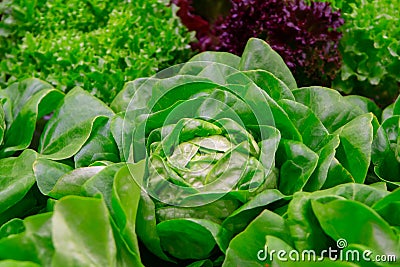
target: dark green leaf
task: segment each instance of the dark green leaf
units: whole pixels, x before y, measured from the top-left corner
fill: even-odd
[[[331,188],[332,187],[343,184],[348,183],[355,183],[354,179],[348,170],[342,166],[340,162],[335,158],[333,158],[331,162],[328,170],[328,174],[325,182],[322,188],[323,189]]]
[[[378,188],[368,185],[353,183],[342,184],[325,190],[316,191],[311,194],[312,198],[317,198],[331,195],[338,196],[351,200],[357,201],[362,203],[368,206],[373,206],[377,202],[387,196],[390,192],[385,189]]]
[[[16,267],[14,266],[23,267],[39,267],[41,266],[37,264],[32,262],[24,261],[26,262],[22,261],[8,260],[3,260],[5,261],[0,261],[0,267]]]
[[[83,186],[87,181],[98,173],[106,167],[100,166],[96,167],[86,167],[73,170],[60,177],[54,185],[50,192],[48,192],[48,196],[58,199],[64,196],[73,195],[80,195],[80,196],[84,195],[84,191]]]
[[[52,190],[59,179],[61,177],[67,173],[73,170],[73,168],[67,165],[47,159],[40,158],[35,161],[33,168],[36,179],[36,181],[40,191],[45,195],[48,195],[51,190]]]
[[[139,247],[135,230],[137,211],[141,190],[140,185],[142,184],[145,168],[145,159],[143,161],[133,165],[122,167],[116,174],[114,180],[111,202],[112,206],[112,215],[115,219],[115,221],[123,237],[131,251],[136,255],[136,261],[140,262]]]
[[[290,244],[292,243],[290,235],[288,236],[289,230],[285,220],[280,216],[268,210],[264,210],[261,214],[250,223],[245,230],[232,239],[226,253],[226,257],[222,267],[239,266],[249,266],[260,267],[266,264],[257,259],[258,252],[264,249],[267,234],[268,235],[275,236]],[[250,240],[252,241],[249,243],[245,243]]]
[[[220,230],[220,226],[217,224],[207,220],[197,219],[176,219],[172,220],[164,221],[157,224],[157,231],[160,237],[162,248],[171,255],[179,259],[204,259],[210,256],[211,253],[217,243],[217,235]]]
[[[382,110],[370,99],[362,96],[356,95],[351,95],[343,97],[347,100],[347,101],[354,105],[358,107],[365,113],[367,113],[372,112],[377,118],[381,118],[382,114]]]
[[[307,88],[302,88],[292,91],[297,101],[310,108],[313,112],[320,120],[328,131],[332,133],[356,117],[363,114],[363,111],[353,105],[349,102],[336,91],[335,90],[321,87],[305,87]]]
[[[396,100],[393,104],[392,109],[392,116],[396,115],[400,115],[400,96],[398,96]]]
[[[300,103],[290,100],[284,99],[277,102],[282,106],[286,113],[298,130],[302,137],[303,143],[314,151],[317,151],[320,147],[320,145],[328,135],[328,132],[317,116],[313,113],[311,109],[307,107]]]
[[[275,155],[278,148],[281,137],[280,132],[275,128],[267,126],[263,126],[265,127],[259,127],[262,128],[261,132],[267,136],[265,136],[260,137],[263,139],[260,143],[259,141],[260,153],[259,160],[265,170],[265,176],[268,176],[275,166]]]
[[[128,82],[125,84],[123,89],[119,92],[110,105],[110,106],[116,114],[117,113],[121,112],[125,112],[138,89],[145,83],[154,83],[159,79],[143,78],[139,78],[132,81]]]
[[[243,73],[239,72],[233,74],[227,78],[228,83],[227,88],[232,88],[234,93],[239,94],[246,104],[252,108],[251,110],[256,117],[256,122],[252,124],[271,126],[276,127],[280,132],[283,138],[291,139],[301,141],[301,136],[287,114],[280,105],[263,90],[256,85]],[[249,120],[244,120],[247,125]]]
[[[330,246],[331,242],[330,238],[325,234],[318,221],[312,209],[311,202],[312,194],[303,192],[299,192],[294,195],[292,200],[289,204],[288,211],[288,224],[291,236],[294,244],[294,248],[300,251],[312,249],[318,253],[323,250]]]
[[[112,136],[110,129],[110,122],[106,120],[106,123],[98,128],[93,132],[85,145],[81,149],[74,157],[75,165],[76,168],[90,166],[93,162],[100,161],[120,162],[118,148]]]
[[[201,206],[193,207],[187,207],[171,206],[161,207],[156,210],[157,219],[161,221],[182,218],[192,218],[209,220],[219,224],[233,212],[237,209],[240,204],[241,203],[234,199],[225,198],[227,199],[222,198],[213,202]]]
[[[376,182],[368,185],[371,187],[373,187],[377,189],[385,191],[387,190],[387,186],[385,182]]]
[[[136,226],[136,232],[138,236],[147,248],[147,249],[160,258],[167,261],[172,261],[164,252],[161,246],[160,238],[157,232],[156,228],[157,226],[155,210],[155,206],[152,200],[146,193],[142,191],[141,194],[141,198],[139,202],[137,217]]]
[[[0,214],[15,204],[23,198],[28,192],[35,183],[35,178],[32,167],[37,157],[37,153],[32,150],[26,150],[18,157],[14,157],[2,159],[0,161],[1,170],[0,175]]]
[[[284,82],[288,87],[289,89],[293,90],[297,88],[296,82],[292,74],[287,66],[277,52],[274,51],[268,44],[261,40],[256,38],[250,38],[247,43],[245,48],[243,52],[241,60],[239,64],[239,70],[245,71],[248,70],[255,70],[259,69],[268,71]]]
[[[266,92],[270,96],[276,101],[283,99],[295,100],[291,91],[286,84],[277,78],[271,73],[267,71],[258,69],[254,70],[243,71],[242,73],[246,74],[255,84]]]
[[[115,266],[116,262],[116,247],[109,219],[109,215],[106,207],[101,199],[97,199],[74,196],[67,196],[56,203],[54,210],[52,228],[53,241],[55,252],[52,262],[52,266]]]
[[[184,72],[186,74],[197,75],[195,76],[207,78],[214,82],[218,84],[223,85],[227,84],[227,79],[231,74],[239,72],[238,71],[238,70],[227,65],[215,62],[187,62],[183,67],[180,73]],[[192,73],[187,73],[187,71],[188,67],[193,68],[191,65],[194,65],[194,69],[200,65],[204,65],[199,73],[196,74]]]
[[[24,222],[23,220],[18,218],[14,218],[3,224],[0,228],[0,239],[3,238],[7,237],[14,234],[18,234],[25,231],[25,227]]]
[[[126,241],[125,242],[118,228],[113,220],[111,220],[111,223],[115,240],[117,252],[117,262],[116,266],[127,267],[135,266],[142,267],[144,266],[141,262],[139,257],[135,252],[131,251]]]
[[[323,203],[313,200],[312,203],[312,208],[322,227],[326,233],[336,240],[341,238],[346,240],[348,244],[359,244],[364,245],[372,249],[374,254],[378,254],[400,255],[400,245],[399,238],[392,230],[389,224],[385,221],[373,210],[367,206],[351,200],[334,200],[327,203]]]
[[[0,91],[0,98],[5,98],[4,108],[7,122],[8,126],[14,121],[27,102],[29,102],[33,95],[41,91],[45,91],[53,89],[53,88],[50,84],[35,78],[30,78],[17,83],[14,83],[5,89]]]
[[[334,156],[336,152],[336,148],[338,147],[340,142],[338,135],[329,135],[325,140],[326,144],[321,148],[317,151],[318,159],[318,163],[316,168],[304,188],[305,191],[315,191],[321,189],[328,179],[328,176],[333,159],[334,161]]]
[[[65,159],[75,155],[79,151],[89,138],[92,132],[100,125],[104,125],[104,120],[114,115],[113,112],[103,103],[88,93],[79,88],[75,88],[66,95],[62,104],[47,124],[41,138],[39,152],[48,158],[57,160],[61,159]],[[79,117],[75,114],[79,109]]]
[[[38,263],[44,266],[51,266],[52,257],[54,252],[54,248],[52,242],[52,235],[51,231],[52,223],[52,213],[45,213],[27,217],[23,222],[26,231],[0,239],[0,259],[10,259],[22,261],[30,261]]]
[[[363,183],[366,177],[371,158],[371,148],[373,136],[373,128],[371,123],[372,119],[372,114],[365,114],[354,119],[336,131],[339,135],[340,139],[340,144],[337,150],[336,157],[342,165],[343,167],[347,169],[357,183]]]
[[[290,195],[296,192],[301,190],[305,185],[317,166],[318,162],[318,155],[302,143],[296,141],[286,140],[282,140],[277,153],[277,164],[280,168],[279,183],[279,190],[286,195]]]
[[[82,189],[84,191],[84,195],[92,197],[97,197],[100,195],[103,200],[104,200],[107,207],[112,213],[112,193],[115,176],[116,174],[126,163],[116,163],[118,164],[113,164],[106,166],[98,166],[101,167],[100,171],[96,173],[83,184]]]
[[[397,189],[383,198],[381,199],[372,206],[373,209],[378,212],[380,216],[386,220],[390,225],[395,226],[400,226],[400,217],[398,211],[400,208],[400,189]]]
[[[0,151],[0,157],[4,156],[11,155],[16,151],[25,149],[29,146],[32,140],[37,120],[43,116],[51,112],[58,104],[63,97],[63,93],[51,87],[51,85],[36,79],[27,79],[19,83],[16,83],[7,88],[0,93],[0,98],[5,96],[6,100],[4,106],[7,123],[7,130],[4,136],[4,147]]]
[[[378,129],[373,142],[372,147],[372,161],[375,166],[375,172],[382,180],[390,182],[399,182],[400,172],[400,167],[399,154],[400,150],[398,144],[400,144],[400,139],[398,134],[398,130],[400,121],[400,116],[396,115],[389,118],[384,121],[382,125]]]
[[[214,266],[212,262],[213,261],[211,261],[207,259],[208,260],[205,260],[197,261],[191,264],[186,266],[187,267],[212,267]]]
[[[244,230],[251,221],[256,217],[265,209],[271,209],[276,206],[281,205],[292,198],[284,195],[279,191],[275,189],[267,189],[257,195],[234,212],[227,218],[223,222],[222,226],[227,229],[228,233],[232,236]]]
[[[230,53],[222,52],[207,51],[196,55],[189,60],[189,62],[198,61],[206,61],[219,63],[224,64],[233,68],[238,68],[240,60],[240,57],[237,56]]]
[[[132,121],[128,120],[124,120],[126,114],[122,113],[117,113],[111,120],[110,124],[111,132],[116,143],[119,151],[119,156],[121,161],[128,161],[129,159],[129,153],[133,151],[128,149],[129,147],[130,146],[126,146],[127,138],[126,140],[127,137],[132,135],[131,131],[134,129],[134,125]]]
[[[2,99],[0,97],[0,147],[2,146],[4,134],[6,130],[5,117],[5,116],[2,103]]]
[[[393,116],[393,113],[394,103],[390,105],[385,108],[382,113],[381,122],[383,122],[387,119]]]

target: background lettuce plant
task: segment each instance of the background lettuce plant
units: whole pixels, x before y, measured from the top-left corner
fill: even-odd
[[[221,12],[221,17],[215,21],[209,21],[197,14],[205,12],[198,11],[194,8],[196,1],[187,1],[181,0],[176,2],[180,7],[178,14],[182,19],[183,23],[191,30],[196,30],[198,42],[193,44],[194,49],[207,50],[226,51],[237,55],[241,54],[249,38],[256,37],[265,40],[284,60],[301,86],[321,85],[330,87],[333,79],[336,77],[337,71],[340,67],[341,59],[338,49],[341,33],[337,30],[343,23],[340,12],[331,10],[330,4],[312,1],[306,4],[303,0],[269,1],[252,0],[248,1],[229,1],[231,5],[228,15]],[[211,8],[202,6],[203,9]],[[226,3],[222,0],[218,3]]]
[[[333,83],[333,87],[347,93],[353,93],[363,95],[373,99],[382,106],[386,106],[393,102],[399,93],[400,83],[398,72],[400,68],[400,49],[398,37],[400,34],[400,15],[396,1],[372,1],[368,0],[364,1],[354,0],[356,1],[323,1],[329,2],[337,9],[341,10],[342,16],[345,21],[344,25],[339,29],[343,34],[339,47],[342,55],[342,64],[339,74]]]
[[[4,87],[19,79],[30,77],[36,77],[48,82],[58,89],[66,92],[76,86],[80,86],[106,102],[110,102],[113,98],[122,88],[125,82],[139,77],[151,75],[161,69],[176,63],[186,61],[191,53],[186,44],[192,40],[191,36],[174,15],[174,9],[168,6],[166,2],[156,0],[148,1],[67,1],[49,1],[45,0],[29,1],[8,0],[0,2],[0,86]]]
[[[25,80],[0,91],[0,159],[0,263],[33,266],[222,266],[300,266],[298,262],[281,262],[277,259],[257,260],[257,253],[267,245],[269,249],[302,251],[312,249],[318,253],[330,247],[336,249],[341,238],[347,240],[347,246],[340,246],[344,250],[372,251],[373,255],[388,254],[400,257],[399,222],[399,177],[389,172],[400,163],[397,152],[399,100],[383,112],[369,99],[357,96],[342,96],[335,90],[322,87],[299,87],[281,57],[260,39],[250,39],[240,57],[224,52],[207,52],[197,55],[184,64],[167,69],[151,77],[137,79],[126,84],[109,106],[79,87],[64,94],[47,83],[36,79]],[[51,112],[52,116],[43,129],[38,148],[32,149],[32,129],[16,139],[20,127],[34,128],[37,120]],[[321,262],[300,262],[312,266],[396,266],[396,263],[340,262],[326,258]]]
[[[394,1],[343,1],[339,0],[295,1],[217,1],[225,7],[219,11],[223,17],[216,21],[204,14],[208,7],[193,1],[180,0],[175,2],[181,7],[178,14],[188,28],[197,32],[196,36],[199,41],[192,45],[194,49],[207,50],[220,50],[240,54],[246,42],[249,37],[256,37],[264,39],[282,56],[291,69],[300,85],[322,85],[337,89],[347,94],[353,93],[365,96],[372,99],[382,106],[386,106],[393,102],[399,92],[399,86],[398,69],[400,68],[398,34],[399,36],[399,12]],[[230,15],[226,16],[227,3],[231,3]]]

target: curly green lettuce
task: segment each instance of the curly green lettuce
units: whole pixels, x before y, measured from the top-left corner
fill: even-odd
[[[30,77],[36,77],[48,82],[62,91],[70,91],[74,86],[79,86],[92,93],[108,104],[122,88],[125,82],[141,77],[151,75],[164,68],[187,60],[191,54],[188,44],[193,36],[181,25],[172,8],[162,1],[155,0],[147,1],[70,1],[66,4],[62,0],[51,1],[7,0],[0,4],[0,86],[5,87],[15,81]]]

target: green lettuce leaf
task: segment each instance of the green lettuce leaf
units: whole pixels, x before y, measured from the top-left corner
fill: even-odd
[[[47,124],[42,135],[38,152],[50,159],[59,160],[68,158],[76,154],[88,140],[92,132],[114,114],[112,110],[99,100],[83,90],[77,87],[69,92],[60,106]],[[79,111],[79,116],[74,114]]]

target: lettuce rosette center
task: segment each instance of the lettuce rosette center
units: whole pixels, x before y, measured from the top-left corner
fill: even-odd
[[[152,185],[151,188],[155,188],[157,183],[163,180],[179,186],[201,191],[204,186],[212,191],[222,190],[226,192],[233,189],[247,189],[259,187],[264,181],[265,171],[262,165],[258,160],[260,153],[260,148],[252,135],[232,119],[222,119],[212,122],[200,119],[188,119],[184,118],[174,125],[169,125],[161,129],[161,136],[165,137],[150,144],[149,171],[148,183]],[[157,193],[162,194],[162,187]]]

